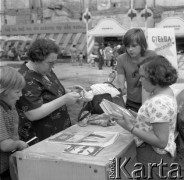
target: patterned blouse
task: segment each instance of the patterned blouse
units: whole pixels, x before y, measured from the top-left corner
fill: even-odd
[[[156,147],[152,147],[156,152],[160,154],[164,154],[168,152],[173,156],[175,155],[176,147],[174,136],[176,124],[177,112],[177,104],[176,99],[170,96],[161,94],[153,97],[145,102],[139,110],[138,112],[137,121],[135,125],[138,128],[144,131],[148,132],[153,130],[153,128],[152,124],[154,123],[158,123],[169,122],[169,136],[168,143],[164,150]],[[142,140],[135,136],[134,139],[135,141],[137,146],[140,146],[143,142]]]
[[[18,100],[16,105],[20,120],[19,125],[19,135],[22,140],[26,141],[30,139],[34,136],[38,136],[38,142],[49,137],[65,129],[71,125],[70,117],[69,116],[66,105],[64,105],[53,112],[47,116],[41,119],[36,121],[32,121],[28,120],[24,114],[24,112],[32,110],[40,107],[44,104],[64,95],[65,94],[65,90],[58,79],[52,70],[49,75],[47,75],[48,80],[38,73],[32,70],[28,69],[25,63],[21,65],[19,72],[24,76],[26,82],[26,86],[22,92],[22,97]]]
[[[0,142],[5,141],[3,140],[10,139],[17,140],[19,139],[18,134],[18,115],[16,110],[14,106],[14,108],[12,108],[4,102],[5,101],[0,100]],[[9,157],[11,154],[11,152],[4,152],[0,151],[0,174],[1,174],[6,171],[9,167]]]

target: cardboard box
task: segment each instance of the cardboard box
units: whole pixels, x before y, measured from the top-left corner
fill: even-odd
[[[73,154],[63,153],[63,151],[66,147],[66,145],[61,143],[52,143],[48,142],[48,139],[43,141],[24,150],[16,154],[17,163],[19,178],[19,180],[107,180],[114,176],[118,177],[122,179],[128,179],[120,169],[119,170],[118,175],[113,168],[113,164],[110,163],[112,159],[116,158],[120,164],[120,156],[122,162],[126,158],[131,158],[126,167],[130,173],[133,170],[136,159],[136,151],[132,136],[129,132],[126,131],[118,125],[107,127],[102,127],[89,125],[86,127],[82,127],[75,125],[62,132],[88,132],[86,131],[92,132],[96,131],[119,132],[120,134],[117,139],[113,144],[108,146],[104,148],[95,156],[86,156],[77,154]]]

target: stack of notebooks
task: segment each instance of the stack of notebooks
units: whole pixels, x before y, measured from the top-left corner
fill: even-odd
[[[105,114],[109,115],[113,115],[114,112],[119,115],[122,116],[120,115],[125,115],[125,114],[131,117],[133,117],[133,116],[127,109],[116,104],[105,99],[104,98],[100,104],[100,108],[101,107]]]

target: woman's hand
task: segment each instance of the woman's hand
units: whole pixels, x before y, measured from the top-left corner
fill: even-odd
[[[121,114],[119,113],[113,112],[113,114],[111,114],[111,117],[117,120],[116,121],[116,122],[125,129],[129,131],[131,131],[131,129],[132,129],[134,125],[133,126],[132,121],[135,121],[135,118],[134,120],[129,116],[125,114]]]
[[[77,93],[81,94],[81,92],[85,89],[83,87],[79,85],[74,85],[76,86],[73,86],[71,91],[73,92],[77,92]]]
[[[65,100],[65,104],[73,104],[80,100],[81,97],[79,93],[75,92],[71,92],[64,95]]]
[[[133,111],[134,110],[129,109],[129,111],[136,119],[137,116],[137,112]]]

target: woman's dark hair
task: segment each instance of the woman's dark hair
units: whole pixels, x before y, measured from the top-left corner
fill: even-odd
[[[146,76],[153,85],[158,85],[162,87],[166,87],[173,84],[177,81],[178,76],[177,71],[172,65],[165,57],[160,55],[156,55],[156,56],[149,57],[145,59],[143,66],[144,70],[145,70]]]
[[[31,61],[34,62],[41,62],[45,60],[49,54],[54,53],[58,54],[60,50],[58,45],[52,40],[48,39],[38,39],[34,41],[30,46],[27,54]]]
[[[131,46],[129,45],[133,42],[137,42],[141,47],[141,55],[143,56],[148,47],[145,35],[142,29],[137,28],[133,28],[133,29],[128,30],[125,34],[123,38],[123,43],[125,47],[126,50],[126,47]]]

